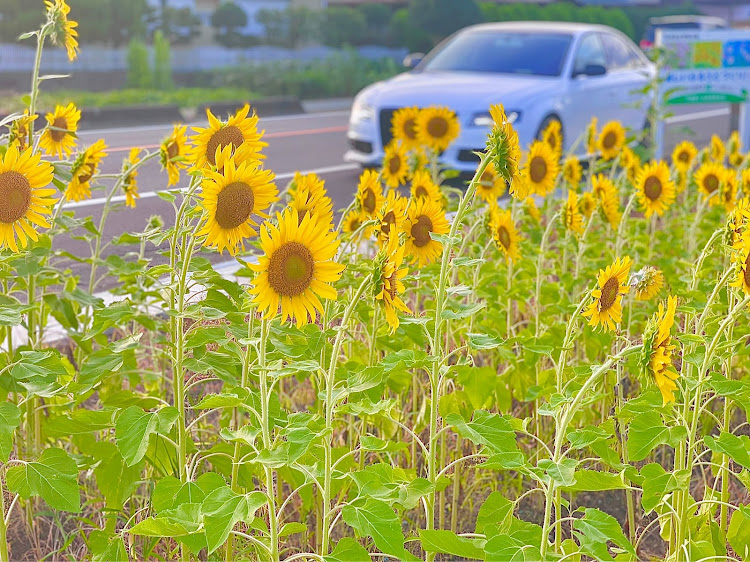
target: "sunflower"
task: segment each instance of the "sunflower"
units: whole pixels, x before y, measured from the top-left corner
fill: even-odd
[[[577,236],[583,235],[583,223],[582,216],[579,209],[578,195],[574,190],[568,190],[568,198],[563,208],[562,218],[565,229],[573,232]]]
[[[520,236],[513,221],[510,210],[501,210],[495,205],[490,206],[490,214],[489,227],[496,245],[507,261],[515,261],[521,258],[519,245],[520,241]]]
[[[443,247],[441,242],[432,239],[431,234],[443,235],[448,233],[450,229],[443,207],[438,201],[422,198],[409,207],[407,217],[403,225],[403,230],[406,234],[405,246],[407,254],[416,258],[418,266],[422,267],[436,260],[441,255]]]
[[[745,155],[738,151],[729,152],[728,158],[730,165],[736,168],[741,168],[745,160]]]
[[[366,170],[360,175],[356,198],[359,208],[363,211],[368,218],[374,217],[382,205],[384,198],[383,199],[382,188],[378,173],[373,170]]]
[[[64,107],[57,105],[54,112],[46,115],[48,126],[43,132],[39,141],[39,147],[50,155],[57,155],[58,157],[69,156],[76,144],[75,134],[81,113],[71,102],[68,106]]]
[[[647,162],[643,167],[638,175],[636,182],[637,196],[646,218],[650,217],[655,213],[661,217],[666,210],[674,201],[676,192],[674,183],[671,181],[670,176],[669,168],[664,161]]]
[[[9,247],[14,253],[19,251],[16,236],[23,249],[27,247],[29,238],[36,242],[39,238],[34,225],[46,228],[50,226],[44,215],[51,215],[51,208],[57,201],[50,197],[56,192],[56,188],[47,188],[53,178],[54,171],[52,165],[42,161],[39,153],[34,154],[31,147],[20,153],[16,144],[12,143],[7,148],[4,155],[0,157],[0,248]]]
[[[716,193],[720,193],[722,184],[725,180],[726,172],[725,168],[719,164],[714,162],[708,162],[701,165],[696,171],[694,177],[700,191],[707,197],[711,197]],[[711,204],[714,204],[715,198],[714,197]]]
[[[739,131],[735,130],[731,132],[731,133],[726,143],[726,149],[729,154],[733,153],[740,152],[742,147],[742,142],[739,136]]]
[[[45,0],[48,21],[52,23],[52,29],[50,36],[53,44],[62,46],[66,49],[68,57],[71,62],[76,59],[78,48],[78,42],[76,38],[79,35],[75,29],[78,25],[77,22],[68,19],[70,8],[64,0]]]
[[[674,392],[677,388],[676,381],[679,375],[672,364],[672,354],[675,347],[671,342],[671,330],[674,323],[674,319],[677,303],[677,297],[671,296],[667,300],[666,311],[663,303],[660,303],[658,311],[649,321],[644,332],[641,356],[641,368],[647,376],[652,377],[662,395],[664,405],[675,401]]]
[[[709,146],[709,154],[711,159],[716,163],[723,164],[726,152],[725,146],[723,142],[719,136],[714,134],[711,138]]]
[[[614,332],[616,324],[620,323],[622,319],[622,308],[621,303],[622,295],[629,293],[630,287],[627,282],[631,261],[627,256],[617,260],[605,269],[598,272],[598,288],[590,291],[594,300],[582,314],[586,317],[590,317],[589,325],[595,327],[599,326]]]
[[[750,196],[750,168],[749,168],[742,171],[740,178],[740,188],[742,191],[744,197]]]
[[[617,228],[619,224],[621,216],[619,209],[620,204],[618,192],[612,181],[606,176],[602,174],[596,174],[592,180],[592,192],[599,204],[605,219],[613,228]]]
[[[223,169],[223,173],[208,169],[204,170],[205,178],[202,185],[200,198],[203,209],[202,226],[198,234],[207,236],[204,245],[216,248],[220,253],[226,248],[231,255],[235,255],[240,249],[244,250],[244,240],[257,234],[254,216],[267,218],[266,209],[277,200],[278,192],[274,183],[274,174],[268,170],[263,170],[258,162],[244,162],[236,165],[228,149],[219,153],[217,165]],[[298,217],[296,209],[294,215]]]
[[[619,122],[615,121],[610,121],[603,126],[597,143],[601,156],[604,160],[613,160],[620,152],[625,143],[625,130]]]
[[[190,138],[194,146],[189,153],[196,169],[204,167],[208,164],[212,166],[216,165],[216,153],[218,149],[231,145],[233,154],[242,144],[248,144],[250,152],[258,153],[268,144],[261,141],[264,131],[257,132],[258,118],[255,113],[248,117],[250,106],[247,104],[224,123],[213,115],[209,108],[205,109],[210,126],[203,128],[193,128],[193,132],[198,133]]]
[[[750,231],[745,227],[739,237],[739,239],[734,246],[735,251],[732,256],[732,261],[735,267],[736,273],[736,279],[730,284],[731,286],[741,288],[745,295],[750,296]]]
[[[524,202],[525,204],[525,208],[530,217],[537,223],[541,223],[541,213],[535,202],[534,198],[530,197],[527,197]]]
[[[259,256],[257,264],[249,264],[257,274],[249,293],[254,296],[252,300],[258,307],[258,311],[268,318],[275,316],[281,307],[282,320],[291,320],[299,327],[315,320],[318,313],[323,313],[323,307],[319,299],[336,300],[337,294],[332,284],[339,279],[345,266],[333,261],[340,243],[335,231],[331,231],[315,214],[309,214],[301,219],[295,209],[288,208],[277,215],[278,227],[267,220],[261,229],[260,243],[263,254]],[[239,166],[253,167],[244,162]]]
[[[735,246],[741,239],[743,233],[750,218],[750,198],[744,197],[737,201],[735,207],[731,212],[727,224],[727,242],[729,246]]]
[[[496,202],[498,198],[502,196],[506,188],[506,183],[504,178],[495,172],[494,164],[490,161],[479,179],[476,190],[477,196],[489,203]]]
[[[721,187],[720,199],[725,208],[728,213],[732,212],[735,207],[737,201],[738,187],[737,179],[733,173],[727,173]]]
[[[122,173],[126,174],[123,180],[122,186],[125,193],[126,202],[126,206],[133,208],[136,206],[136,200],[140,197],[138,193],[137,179],[138,171],[136,166],[140,160],[140,148],[134,146],[129,153],[128,157],[123,163]]]
[[[80,153],[73,163],[71,169],[72,178],[65,192],[67,201],[80,201],[91,197],[91,191],[90,180],[96,174],[98,165],[107,154],[106,149],[107,147],[104,141],[100,139]]]
[[[402,230],[402,226],[406,217],[406,212],[408,204],[408,200],[392,190],[391,190],[378,211],[376,217],[375,234],[377,238],[378,244],[382,246],[388,242],[388,238],[391,234],[396,233]]]
[[[562,128],[560,121],[556,120],[551,120],[541,135],[541,140],[547,143],[555,154],[560,155],[562,154],[563,145]]]
[[[397,140],[407,151],[419,147],[419,142],[417,136],[416,125],[420,112],[417,106],[401,108],[394,112],[391,123],[391,130],[393,138]]]
[[[383,166],[381,173],[382,179],[389,188],[396,188],[405,183],[408,172],[408,157],[405,149],[396,142],[392,142],[384,149]]]
[[[29,133],[30,129],[29,128],[30,124],[37,119],[38,115],[29,116],[28,109],[25,109],[23,115],[12,122],[9,126],[9,143],[16,143],[18,147],[19,151],[23,151],[28,147]]]
[[[577,157],[571,155],[566,158],[563,164],[563,178],[570,188],[577,191],[579,188],[582,177],[582,167]]]
[[[521,159],[521,152],[517,133],[508,120],[502,105],[497,104],[490,107],[490,112],[493,122],[493,127],[487,138],[486,150],[490,155],[494,173],[503,178],[506,184],[510,186],[510,194],[519,199],[525,199],[528,195],[528,187],[517,181],[519,173],[519,166]]]
[[[297,210],[300,221],[308,214],[316,214],[320,223],[325,222],[330,226],[333,221],[332,201],[327,195],[324,185],[324,181],[314,173],[303,175],[296,171],[292,184],[294,185],[289,190],[291,197],[289,206]],[[250,166],[254,164],[249,162],[244,163]]]
[[[442,201],[442,194],[439,187],[432,180],[431,174],[423,169],[415,173],[411,181],[410,193],[411,197],[414,201],[425,199],[433,200],[438,202]]]
[[[689,141],[681,141],[675,148],[672,154],[672,162],[675,168],[685,174],[690,168],[698,152],[697,149],[693,143]]]
[[[459,136],[460,130],[459,122],[454,112],[446,107],[431,106],[420,111],[417,117],[416,124],[416,128],[417,138],[420,144],[425,145],[434,151],[439,153],[443,151]]]
[[[597,131],[598,121],[596,117],[592,117],[591,121],[587,127],[585,134],[586,142],[586,148],[589,155],[594,155],[597,151]]]
[[[411,150],[407,153],[408,172],[407,177],[410,179],[418,172],[423,170],[430,165],[430,159],[422,147],[418,147]]]
[[[641,159],[630,147],[624,146],[620,154],[621,158],[620,162],[623,169],[626,171],[627,177],[631,183],[636,183],[638,175],[641,170]]]
[[[662,271],[657,268],[651,266],[647,266],[634,274],[631,279],[630,284],[634,291],[635,299],[642,301],[650,300],[659,293],[664,284],[664,277]]]
[[[528,182],[533,193],[537,194],[544,197],[554,189],[559,168],[558,159],[556,155],[546,143],[538,141],[534,141],[531,146],[522,172],[524,177]]]
[[[405,290],[402,280],[407,274],[408,268],[403,265],[405,246],[400,244],[398,234],[395,232],[388,236],[387,242],[379,252],[375,260],[375,270],[374,295],[377,302],[381,304],[385,312],[386,320],[390,327],[390,332],[394,333],[400,324],[397,310],[411,315],[411,311],[406,305],[400,296]]]
[[[346,216],[344,220],[342,228],[343,232],[348,233],[353,233],[357,231],[367,219],[367,217],[362,210],[355,210],[349,212]]]
[[[170,135],[161,142],[160,149],[160,158],[162,169],[166,169],[168,174],[168,187],[178,183],[181,169],[185,169],[187,165],[185,162],[186,126],[177,124]]]
[[[597,201],[595,197],[589,192],[584,192],[579,201],[579,206],[580,210],[584,217],[590,218],[593,213],[596,209],[597,205]]]
[[[687,187],[688,180],[689,176],[688,172],[683,172],[677,169],[676,177],[677,175],[675,184],[677,193],[682,193]]]

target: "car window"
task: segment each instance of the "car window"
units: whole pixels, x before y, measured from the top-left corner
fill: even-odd
[[[631,47],[625,42],[616,36],[609,34],[602,34],[602,40],[607,54],[608,68],[615,70],[620,69],[633,68],[642,65],[642,61]]]
[[[588,65],[596,65],[607,66],[605,52],[600,39],[597,34],[588,34],[582,38],[579,43],[574,62],[574,74],[583,73]]]

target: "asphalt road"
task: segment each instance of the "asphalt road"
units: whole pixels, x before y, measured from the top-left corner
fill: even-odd
[[[262,118],[259,125],[266,131],[265,138],[269,145],[265,151],[266,157],[265,166],[276,173],[278,187],[282,190],[296,171],[307,172],[315,171],[324,179],[335,209],[343,209],[347,207],[355,191],[360,171],[358,167],[344,162],[342,157],[346,149],[346,132],[348,120],[348,110]],[[106,223],[104,240],[108,241],[126,232],[141,232],[152,215],[161,215],[169,226],[173,220],[172,206],[156,196],[156,192],[166,189],[167,178],[156,158],[139,169],[138,184],[141,197],[135,210],[120,204],[111,213]],[[669,154],[676,143],[685,138],[693,140],[699,147],[707,144],[713,132],[725,137],[729,134],[729,109],[725,106],[681,106],[674,111],[675,115],[668,118],[665,136],[665,155]],[[79,144],[88,145],[102,137],[108,146],[109,155],[100,169],[104,174],[118,172],[133,145],[156,151],[161,140],[171,132],[169,124],[79,131]],[[78,217],[92,216],[95,224],[99,223],[104,201],[105,191],[93,191],[92,199],[78,203],[66,203],[65,210],[74,210]],[[55,246],[77,256],[90,256],[90,250],[86,242],[61,236],[55,241]],[[88,278],[88,265],[71,262],[70,266],[73,274]],[[136,248],[129,246],[108,247],[104,255],[114,253],[123,254]],[[215,262],[229,261],[232,257],[226,254],[222,256],[214,254],[209,257]],[[152,247],[146,251],[157,263],[162,259]],[[108,280],[96,289],[106,289],[115,280]],[[192,125],[201,126],[205,123],[197,122]]]

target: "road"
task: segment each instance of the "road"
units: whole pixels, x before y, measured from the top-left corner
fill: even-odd
[[[266,132],[264,139],[268,142],[265,166],[276,173],[278,187],[282,190],[296,171],[308,172],[315,171],[323,178],[336,210],[347,207],[355,191],[360,171],[357,166],[343,162],[342,156],[346,149],[346,134],[348,115],[347,110],[261,118],[260,125]],[[169,226],[174,219],[171,205],[156,196],[156,192],[166,189],[167,175],[160,169],[158,158],[146,163],[139,171],[138,182],[141,197],[135,210],[119,204],[106,221],[104,240],[108,241],[126,232],[141,232],[152,215],[161,215]],[[727,137],[729,130],[729,109],[721,106],[682,106],[667,121],[665,137],[665,154],[669,154],[676,143],[685,138],[691,138],[699,147],[707,144],[712,133]],[[107,142],[109,155],[100,169],[105,174],[118,172],[124,159],[133,145],[156,151],[162,139],[170,133],[171,125],[153,125],[127,128],[79,131],[79,144],[88,145],[101,137]],[[65,210],[74,210],[78,217],[92,216],[95,225],[99,223],[106,193],[101,190],[93,192],[93,198],[79,203],[66,203]],[[90,256],[90,250],[86,242],[61,236],[55,242],[55,246],[77,256]],[[88,278],[88,265],[71,262],[72,273]],[[109,247],[104,254],[132,252],[133,246]],[[210,256],[215,263],[232,259],[226,253],[222,256],[214,254]],[[157,262],[162,260],[152,247],[147,254]],[[115,280],[110,280],[96,288],[105,288]],[[199,122],[192,125],[202,126],[206,123]]]

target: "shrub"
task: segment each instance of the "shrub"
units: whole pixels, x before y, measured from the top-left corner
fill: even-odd
[[[356,45],[365,43],[368,26],[368,22],[362,12],[349,7],[341,7],[335,6],[327,9],[323,15],[321,24],[322,38],[324,44],[334,47],[340,47],[344,45]]]
[[[153,84],[156,89],[163,90],[168,90],[174,88],[171,72],[170,49],[169,41],[159,29],[154,35],[154,61]]]
[[[150,88],[152,85],[152,73],[150,67],[148,49],[142,41],[134,39],[129,42],[127,57],[127,63],[128,67],[127,76],[127,86],[133,88]]]

